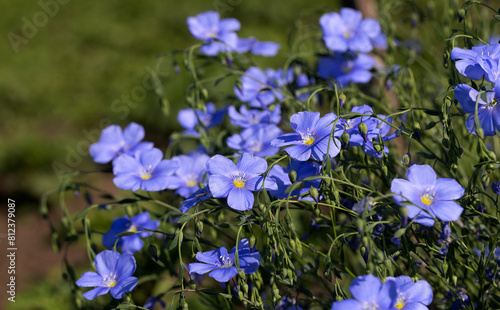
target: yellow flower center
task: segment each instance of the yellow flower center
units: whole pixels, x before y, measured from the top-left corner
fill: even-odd
[[[192,180],[190,181],[189,181],[185,184],[189,187],[192,187],[196,185],[197,184],[196,180]]]
[[[311,135],[309,135],[303,138],[303,144],[308,145],[312,145],[310,144],[314,143],[315,140],[313,136]]]
[[[405,304],[403,300],[398,300],[397,304],[394,306],[394,307],[398,309],[402,309],[405,305]]]
[[[347,39],[349,39],[351,35],[350,34],[347,30],[344,34],[344,38]]]
[[[104,286],[108,287],[112,287],[116,286],[117,282],[116,279],[116,275],[113,275],[112,272],[109,276],[105,276],[103,280],[104,280]]]
[[[422,195],[421,199],[422,203],[424,203],[426,205],[430,205],[432,203],[433,199],[433,197],[427,193],[423,195]]]
[[[143,172],[141,175],[141,179],[143,180],[147,180],[151,178],[151,173],[147,172]]]
[[[137,227],[133,224],[129,227],[128,231],[131,232],[135,232],[133,233],[137,232]]]
[[[240,177],[237,178],[233,181],[234,185],[238,188],[243,188],[245,184],[245,180],[244,180]]]

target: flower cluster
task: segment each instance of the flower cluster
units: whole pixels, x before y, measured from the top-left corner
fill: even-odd
[[[433,296],[432,289],[428,282],[421,280],[414,282],[410,277],[402,276],[396,278],[388,276],[383,284],[379,278],[372,275],[367,275],[355,278],[350,285],[349,289],[354,299],[347,299],[342,301],[334,302],[331,309],[334,310],[357,310],[368,309],[391,310],[400,309],[404,310],[417,309],[428,309],[427,306],[432,302]]]
[[[460,293],[459,286],[470,284],[452,276],[448,270],[482,280],[484,275],[493,283],[498,274],[491,266],[497,262],[497,232],[488,230],[481,220],[497,226],[497,217],[487,213],[498,204],[500,182],[492,182],[490,195],[488,186],[500,164],[496,159],[497,142],[483,141],[483,136],[493,136],[500,131],[500,43],[464,49],[454,48],[451,56],[459,73],[482,83],[461,84],[452,78],[453,94],[464,112],[471,114],[466,120],[452,110],[452,91],[445,92],[445,104],[436,108],[407,106],[407,102],[419,97],[422,88],[418,86],[411,65],[375,64],[374,49],[388,49],[387,39],[379,22],[353,9],[344,8],[337,12],[324,14],[319,20],[323,40],[319,36],[318,20],[314,19],[317,34],[311,36],[319,50],[291,55],[281,69],[260,68],[252,58],[234,53],[275,56],[280,46],[276,43],[238,37],[240,22],[233,18],[221,19],[218,12],[208,11],[187,19],[188,31],[201,42],[184,55],[184,64],[194,81],[188,92],[204,95],[188,97],[189,108],[180,109],[177,115],[179,130],[170,137],[165,153],[146,141],[144,127],[130,123],[125,129],[113,124],[102,131],[99,141],[91,145],[90,154],[96,163],[112,165],[113,181],[118,188],[131,191],[125,199],[115,199],[114,193],[101,195],[114,210],[97,212],[121,212],[103,232],[100,245],[93,245],[88,223],[90,207],[82,212],[90,257],[95,256],[95,272],[85,272],[75,285],[95,288],[82,295],[89,300],[110,292],[113,298],[121,299],[140,283],[157,276],[160,270],[180,278],[171,297],[179,300],[179,308],[186,308],[186,291],[207,294],[207,303],[219,306],[219,296],[231,307],[237,303],[258,309],[309,309],[317,305],[335,310],[397,310],[428,309],[434,298],[430,282],[453,291],[455,300],[445,300],[447,306],[468,300],[468,295]],[[166,305],[162,299],[172,291],[142,294],[145,309]],[[471,235],[486,248],[476,261],[457,235],[466,240]],[[320,301],[309,288],[315,282],[331,283],[335,282],[326,301]],[[465,166],[465,157],[475,157],[462,139],[477,139],[478,162]],[[467,270],[440,268],[457,258],[473,262]],[[222,292],[199,287],[205,274],[219,282]],[[204,68],[223,64],[224,76],[211,78],[212,71]],[[227,78],[226,93],[208,94],[211,89]],[[495,294],[495,285],[483,282],[479,295]],[[401,101],[397,111],[390,111],[386,104],[389,97]],[[368,83],[375,74],[384,82],[358,87],[349,83]],[[458,118],[474,136],[454,129]],[[139,280],[134,276],[136,265],[134,255],[140,261],[149,261],[138,269]],[[351,280],[348,299],[341,287]],[[434,118],[420,129],[424,114]],[[418,273],[424,264],[441,266]],[[78,190],[85,186],[77,183],[65,187]],[[442,139],[439,148],[432,144],[437,137]],[[220,244],[236,244],[230,251]],[[296,44],[297,51],[307,47]],[[108,249],[97,253],[98,246]],[[360,270],[367,275],[355,276]]]
[[[500,131],[500,107],[498,103],[500,100],[500,42],[489,45],[476,46],[471,49],[464,49],[456,47],[451,51],[451,59],[456,60],[455,65],[458,71],[469,79],[476,80],[484,79],[494,85],[485,91],[479,91],[466,84],[459,84],[454,89],[455,96],[465,113],[471,113],[466,122],[466,126],[470,133],[476,134],[476,129],[481,128],[482,135],[489,136],[495,135],[497,130]]]
[[[199,52],[209,56],[214,56],[221,52],[223,53],[228,52],[244,53],[251,52],[252,54],[266,56],[275,56],[280,48],[279,44],[272,42],[262,42],[253,37],[247,38],[239,38],[236,33],[241,27],[240,22],[233,18],[220,19],[219,13],[214,11],[209,11],[198,14],[197,16],[188,18],[187,23],[189,30],[196,39],[202,40],[203,44]]]
[[[387,40],[378,21],[371,18],[363,18],[361,12],[355,10],[350,8],[342,8],[339,13],[335,12],[324,14],[320,19],[320,23],[323,35],[323,39],[326,46],[329,50],[334,52],[329,56],[321,57],[318,63],[318,75],[324,79],[334,79],[339,82],[342,86],[347,86],[349,82],[358,83],[367,83],[371,79],[372,74],[369,70],[375,66],[375,60],[369,55],[365,53],[371,52],[374,48],[387,49]]]

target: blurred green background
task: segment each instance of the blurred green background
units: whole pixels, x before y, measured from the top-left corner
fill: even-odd
[[[1,0],[0,32],[4,37],[4,48],[0,50],[0,100],[1,104],[0,141],[0,193],[3,202],[10,198],[16,200],[18,256],[17,265],[17,288],[16,303],[8,303],[8,309],[70,309],[70,291],[61,278],[61,256],[52,253],[47,226],[41,219],[37,210],[39,198],[43,193],[58,186],[58,173],[79,169],[89,170],[98,168],[89,157],[87,147],[98,138],[98,132],[110,122],[124,126],[133,120],[146,127],[146,139],[165,149],[170,132],[180,129],[176,121],[177,112],[184,104],[183,93],[189,82],[187,74],[164,76],[168,100],[172,103],[170,117],[165,117],[153,91],[148,91],[144,97],[138,96],[144,79],[150,75],[147,68],[156,66],[158,55],[176,49],[181,50],[197,42],[188,32],[186,18],[207,10],[218,10],[223,17],[234,17],[242,21],[241,38],[255,35],[258,39],[279,42],[282,46],[280,55],[272,59],[256,58],[257,63],[276,67],[282,64],[286,57],[288,36],[294,22],[299,16],[310,13],[315,19],[322,13],[340,8],[340,1],[322,0],[308,2],[297,0],[242,0],[130,1],[24,0],[11,1]],[[6,295],[2,288],[0,308],[6,306]],[[0,278],[3,285],[6,274],[1,263]],[[7,210],[1,206],[3,222]],[[126,97],[132,97],[128,104]]]

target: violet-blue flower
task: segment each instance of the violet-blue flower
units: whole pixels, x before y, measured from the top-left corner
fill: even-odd
[[[198,252],[196,255],[197,260],[202,263],[193,263],[189,264],[189,273],[202,274],[210,272],[209,276],[220,282],[227,282],[239,273],[235,263],[235,258],[236,246],[228,253],[226,248],[222,247],[215,250],[204,252]],[[243,271],[246,274],[251,274],[257,271],[261,261],[261,256],[258,251],[249,247],[249,241],[246,239],[242,239],[238,244],[238,255],[239,269]]]
[[[386,280],[394,280],[396,284],[397,294],[397,301],[392,310],[426,310],[428,305],[432,302],[433,298],[433,293],[432,288],[428,282],[424,280],[420,280],[416,282],[413,281],[413,279],[407,276],[400,276],[396,278],[392,277],[387,277]]]
[[[493,193],[498,194],[496,195],[500,195],[500,182],[492,182],[491,188],[492,188]]]
[[[234,125],[239,127],[246,128],[257,125],[262,124],[272,124],[276,125],[280,122],[281,118],[281,109],[280,105],[276,105],[273,110],[268,109],[263,111],[255,109],[249,109],[244,105],[242,105],[239,110],[239,114],[234,106],[230,106],[228,110],[228,114],[230,118],[230,123]]]
[[[302,181],[309,177],[316,176],[321,174],[321,164],[317,162],[299,161],[292,158],[290,165],[286,168],[276,165],[271,170],[269,176],[270,177],[275,179],[278,186],[278,190],[270,190],[269,193],[279,199],[283,199],[289,196],[293,196],[302,195],[310,191],[311,187],[318,188],[321,181],[320,179],[306,181]],[[286,192],[287,187],[292,184],[288,175],[292,169],[296,174],[296,182],[303,182],[301,187],[290,193]]]
[[[481,80],[484,75],[488,82],[494,83],[499,75],[498,68],[500,56],[500,43],[490,45],[476,46],[471,49],[464,49],[456,47],[452,50],[450,57],[452,60],[456,60],[455,65],[459,73],[473,80]]]
[[[366,54],[359,54],[357,55],[353,53],[345,54],[336,53],[331,57],[320,57],[318,64],[318,75],[324,79],[333,79],[339,82],[343,86],[347,86],[349,82],[358,83],[368,83],[372,77],[372,73],[369,71],[375,66],[375,60],[370,56]]]
[[[279,84],[283,84],[283,80],[276,80],[278,75],[275,70],[268,69],[264,72],[259,67],[251,67],[241,76],[241,87],[234,86],[234,92],[238,99],[243,102],[247,102],[252,107],[261,108],[265,108],[276,101],[276,100],[281,101],[284,97],[278,88]]]
[[[141,250],[144,244],[141,238],[147,238],[154,233],[148,230],[155,230],[160,226],[160,222],[156,220],[151,220],[148,212],[143,212],[131,218],[127,216],[115,218],[111,225],[110,230],[103,235],[102,240],[103,245],[108,249],[112,249],[115,243],[118,239],[117,235],[124,232],[132,232],[136,234],[128,236],[122,236],[117,243],[116,248],[121,248],[122,252],[133,254]]]
[[[97,287],[82,294],[87,300],[92,300],[96,297],[110,292],[114,299],[122,299],[125,295],[125,294],[133,290],[138,283],[138,279],[132,276],[136,269],[136,262],[133,256],[127,253],[120,254],[115,251],[110,251],[106,250],[101,252],[96,255],[94,262],[97,272],[85,272],[75,284],[81,287]]]
[[[384,47],[384,43],[385,37],[382,32],[379,22],[372,18],[367,18],[363,19],[361,12],[350,8],[342,8],[339,13],[334,12],[325,14],[320,18],[320,23],[325,44],[329,50],[343,52],[349,51],[368,52],[372,51],[374,42],[379,47]]]
[[[203,181],[206,169],[206,163],[210,157],[204,153],[194,152],[188,155],[181,155],[173,157],[172,160],[177,162],[179,167],[169,179],[168,189],[176,189],[176,194],[180,195],[181,197],[186,198],[190,196],[200,188],[198,184]]]
[[[394,194],[393,199],[400,205],[404,205],[403,202],[408,201],[406,205],[408,212],[408,216],[416,222],[425,226],[432,226],[435,221],[433,217],[446,222],[457,221],[464,209],[454,201],[462,197],[465,191],[464,189],[456,180],[447,178],[437,178],[436,174],[430,165],[412,165],[408,170],[406,176],[408,180],[396,178],[392,181],[391,190]]]
[[[274,125],[265,125],[261,124],[244,129],[241,133],[230,136],[227,140],[227,145],[231,148],[236,150],[242,153],[245,152],[261,157],[270,156],[274,155],[279,152],[279,147],[271,146],[271,141],[280,136],[283,132],[280,128]]]
[[[179,110],[177,117],[179,123],[185,130],[184,134],[192,136],[199,137],[200,133],[196,131],[196,126],[200,125],[205,128],[209,129],[218,125],[223,121],[227,110],[226,106],[217,110],[215,104],[210,102],[205,105],[206,110],[204,111],[198,109],[194,110],[188,108]]]
[[[364,310],[368,309],[387,310],[392,310],[397,300],[397,294],[396,281],[388,279],[384,284],[376,277],[370,274],[363,276],[359,276],[352,281],[349,289],[354,299],[350,299],[334,302],[331,309],[334,310]]]
[[[255,55],[266,56],[266,57],[275,56],[280,48],[280,45],[274,42],[268,41],[260,41],[253,37],[248,38],[239,38],[237,42],[236,52],[241,53],[245,53],[250,52]]]
[[[228,52],[232,51],[236,48],[238,41],[238,35],[234,32],[240,29],[240,25],[239,21],[233,18],[220,19],[219,13],[215,11],[208,11],[199,14],[194,17],[188,17],[187,24],[190,32],[195,38],[203,41],[204,45],[200,48],[200,52],[209,56],[215,56],[220,52]]]
[[[136,152],[135,156],[130,156],[125,154],[117,158],[113,162],[113,172],[115,176],[113,180],[116,186],[122,189],[136,191],[140,189],[146,191],[158,191],[166,189],[170,183],[171,175],[177,170],[179,166],[178,162],[170,160],[162,160],[163,155],[160,149],[154,149]]]
[[[239,159],[236,165],[230,160],[224,156],[218,155],[213,156],[207,163],[207,171],[209,178],[209,188],[214,198],[227,198],[227,202],[230,207],[237,210],[244,211],[252,209],[254,201],[253,191],[259,191],[264,187],[271,190],[277,188],[275,181],[273,179],[262,176],[267,170],[267,162],[263,159],[244,152]]]
[[[300,161],[305,161],[311,158],[318,161],[323,161],[327,154],[331,157],[335,157],[340,151],[340,141],[333,136],[332,130],[337,117],[334,113],[330,113],[320,118],[320,112],[309,112],[299,112],[291,116],[290,121],[291,126],[295,133],[287,133],[272,141],[271,145],[279,147],[284,146],[288,146],[285,150],[291,157]]]
[[[479,92],[468,85],[464,84],[459,84],[454,88],[455,96],[465,113],[472,113],[466,120],[466,126],[470,133],[475,134],[476,130],[475,118],[476,112],[476,100],[477,102],[477,115],[480,125],[483,130],[485,136],[495,136],[496,130],[500,130],[500,104],[497,103],[500,101],[500,87],[495,87],[493,91],[489,91],[484,94],[485,98],[483,99]]]
[[[180,203],[181,204],[180,211],[184,213],[188,211],[190,209],[195,205],[208,199],[212,197],[212,195],[208,186],[204,187],[204,188],[200,189],[194,193],[185,200]]]
[[[96,163],[106,164],[122,154],[133,155],[136,151],[149,149],[153,149],[153,143],[149,142],[141,142],[145,135],[144,128],[139,124],[132,122],[122,131],[121,127],[117,125],[111,125],[102,130],[101,135],[98,142],[95,143],[90,146],[89,152],[91,156]]]

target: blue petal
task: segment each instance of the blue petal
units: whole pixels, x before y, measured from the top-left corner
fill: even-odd
[[[254,202],[254,197],[252,192],[248,190],[242,188],[238,188],[234,187],[229,193],[227,200],[228,206],[236,210],[245,211],[252,209]]]
[[[307,161],[311,156],[311,146],[302,144],[298,144],[289,147],[284,150],[293,158],[300,161]]]
[[[194,129],[197,124],[198,126],[198,119],[193,109],[181,109],[178,114],[177,118],[180,125],[184,128],[188,130],[190,130]]]
[[[407,290],[405,294],[406,300],[409,302],[413,302],[420,303],[424,305],[428,305],[432,302],[433,298],[433,293],[432,288],[429,283],[423,280],[420,280],[412,285],[411,289]]]
[[[121,238],[122,243],[121,245],[121,249],[123,253],[128,253],[132,254],[136,253],[142,249],[144,245],[144,241],[142,241],[138,234],[129,236],[125,236]]]
[[[333,303],[332,306],[331,310],[364,310],[363,304],[353,299],[345,299],[347,300],[338,301]]]
[[[339,154],[341,145],[340,141],[336,138],[331,139],[328,136],[313,144],[311,150],[311,154],[312,158],[318,161],[323,161],[325,158],[328,150],[328,155],[332,158]]]
[[[209,176],[209,187],[213,197],[218,198],[226,198],[229,194],[232,189],[236,187],[235,186],[232,180],[226,176],[217,174],[214,174]]]
[[[108,287],[95,287],[97,288],[88,291],[82,294],[82,296],[88,300],[92,300],[96,297],[100,295],[103,295],[109,292],[110,288]]]
[[[238,170],[246,175],[259,175],[265,173],[267,169],[267,163],[265,159],[258,157],[252,155],[248,153],[244,153],[238,160],[237,165]]]
[[[135,277],[126,277],[128,278],[121,279],[117,282],[115,286],[111,288],[111,294],[115,299],[119,299],[123,298],[126,294],[134,289],[138,282],[138,279]]]
[[[300,135],[295,133],[287,133],[271,141],[271,145],[277,147],[296,144],[301,143],[302,139]]]
[[[396,304],[398,296],[397,287],[396,282],[393,280],[385,280],[387,281],[383,284],[377,297],[377,303],[381,309],[390,309]]]
[[[138,143],[144,138],[145,134],[144,127],[136,123],[132,122],[123,130],[123,137],[128,146],[132,146],[137,144]]]
[[[208,264],[202,263],[190,263],[188,267],[189,271],[189,274],[195,273],[198,274],[204,274],[209,272],[216,268],[219,268],[215,265]]]
[[[118,175],[113,179],[113,183],[119,188],[125,190],[129,190],[136,191],[140,189],[141,184],[141,180],[138,176],[130,174],[120,174],[122,175]]]
[[[100,286],[102,283],[103,279],[104,278],[95,272],[85,272],[80,278],[80,279],[76,281],[76,285],[80,286],[81,287],[93,287]]]
[[[164,159],[166,160],[161,160],[153,171],[151,175],[158,176],[170,176],[176,172],[179,168],[179,163],[175,161]]]
[[[316,124],[320,117],[320,112],[310,112],[304,111],[306,112],[300,112],[293,114],[290,118],[290,124],[294,131],[301,134],[307,134],[310,129],[316,128]]]
[[[106,250],[97,254],[94,261],[97,272],[102,276],[107,276],[115,272],[117,262],[120,256],[119,252],[114,251]]]
[[[447,222],[454,221],[458,220],[460,216],[464,209],[454,201],[437,201],[432,204],[429,210],[435,217],[443,221]]]
[[[372,302],[377,300],[379,294],[382,287],[382,284],[379,278],[369,274],[370,275],[360,276],[354,279],[351,283],[349,289],[352,295],[357,301],[366,302]]]
[[[233,18],[225,18],[220,21],[219,26],[220,31],[228,32],[239,31],[241,26],[240,23],[237,19]]]
[[[459,84],[454,88],[455,98],[457,99],[465,113],[474,113],[475,111],[476,103],[476,99],[479,94],[478,92],[468,85],[464,84]]]
[[[117,176],[121,174],[138,173],[140,173],[141,169],[141,166],[137,160],[133,157],[129,155],[125,154],[122,155],[113,160],[113,173],[116,177]]]
[[[221,155],[214,155],[207,163],[207,172],[209,175],[219,174],[227,177],[231,177],[237,174],[237,167],[232,161],[225,157]]]
[[[465,190],[456,180],[447,178],[440,178],[436,180],[434,188],[436,194],[435,198],[441,200],[455,200],[461,198],[464,194]]]
[[[406,175],[408,180],[412,183],[419,186],[424,187],[430,187],[434,186],[437,177],[435,172],[431,166],[427,165],[412,165],[408,170]]]
[[[212,265],[220,264],[221,262],[221,257],[226,257],[228,254],[227,249],[223,247],[220,248],[215,250],[203,252],[198,252],[196,255],[196,259],[204,263]]]
[[[213,278],[219,282],[227,282],[233,278],[238,272],[237,268],[235,266],[231,266],[233,267],[215,269],[208,275]]]
[[[116,273],[118,279],[122,279],[125,278],[132,276],[136,269],[136,263],[135,259],[132,255],[125,253],[120,255],[120,257],[117,262],[116,266],[115,275]]]

